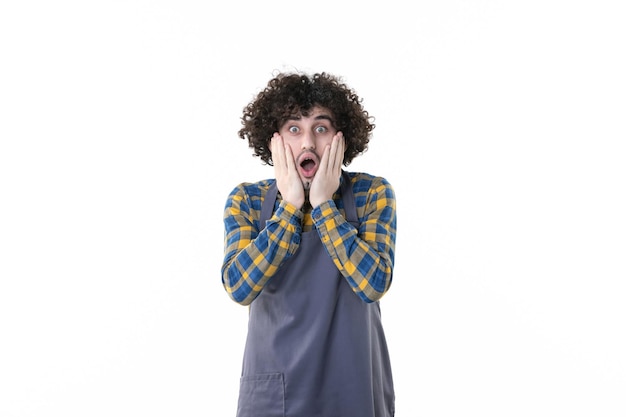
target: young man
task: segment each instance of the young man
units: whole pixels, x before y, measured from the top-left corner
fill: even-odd
[[[381,320],[379,301],[388,290],[392,281],[396,232],[396,210],[394,189],[384,178],[364,173],[347,172],[341,168],[365,151],[375,126],[357,94],[336,77],[325,73],[313,74],[285,73],[276,75],[244,110],[239,135],[262,161],[274,167],[275,178],[237,185],[228,197],[224,211],[225,253],[221,280],[233,301],[249,306],[249,320],[238,403],[237,417],[293,416],[298,417],[392,417],[395,411],[395,399],[390,361]]]

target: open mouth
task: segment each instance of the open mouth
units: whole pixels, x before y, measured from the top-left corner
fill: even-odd
[[[317,160],[312,156],[306,156],[301,159],[299,166],[302,173],[304,177],[309,178],[313,177],[317,169]]]

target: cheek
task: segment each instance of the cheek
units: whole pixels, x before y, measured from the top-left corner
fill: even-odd
[[[330,146],[332,144],[333,136],[334,135],[329,135],[327,136],[326,136],[318,142],[318,149],[319,149],[323,150],[326,146]]]
[[[296,157],[297,156],[299,152],[299,147],[298,149],[297,143],[294,142],[296,141],[287,141],[285,142],[288,148],[291,152],[294,157]]]

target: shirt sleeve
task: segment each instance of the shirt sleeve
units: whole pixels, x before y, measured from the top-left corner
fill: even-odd
[[[384,178],[375,178],[365,195],[358,198],[365,205],[358,229],[347,221],[341,214],[332,199],[313,209],[312,216],[321,240],[336,266],[358,296],[365,302],[374,302],[379,300],[388,290],[392,281],[396,234],[396,203],[394,189]]]
[[[259,231],[258,219],[260,210],[252,207],[251,201],[244,188],[240,186],[231,192],[225,205],[224,216],[225,234],[224,238],[225,252],[222,268],[222,282],[227,292],[233,300],[243,305],[249,305],[260,293],[269,279],[274,275],[282,263],[295,253],[300,244],[301,232],[302,212],[291,204],[282,201],[273,216],[266,223],[265,228]]]

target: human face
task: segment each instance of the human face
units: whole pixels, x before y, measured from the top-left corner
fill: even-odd
[[[294,156],[295,164],[305,189],[309,188],[313,178],[318,170],[323,153],[326,146],[330,146],[333,138],[337,132],[333,125],[333,120],[331,112],[325,108],[318,106],[314,106],[306,117],[300,114],[296,115],[289,119],[280,127],[279,132],[282,137]]]

